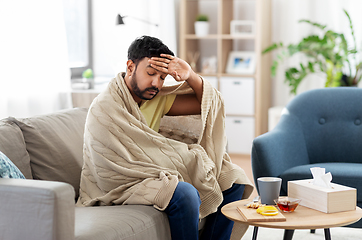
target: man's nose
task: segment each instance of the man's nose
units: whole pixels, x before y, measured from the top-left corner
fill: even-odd
[[[157,88],[160,89],[161,89],[163,83],[162,82],[160,78],[158,77],[154,77],[156,78],[153,78],[152,82],[152,86]]]

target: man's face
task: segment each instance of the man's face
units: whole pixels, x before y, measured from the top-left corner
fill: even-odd
[[[148,62],[149,58],[144,58],[136,65],[135,69],[132,74],[130,83],[131,85],[131,92],[139,98],[143,100],[150,100],[154,98],[162,87],[167,74],[161,72],[151,67]]]

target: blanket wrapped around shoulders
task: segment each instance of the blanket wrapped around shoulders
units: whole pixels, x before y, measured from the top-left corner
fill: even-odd
[[[133,99],[120,72],[109,84],[106,90],[95,99],[90,107],[86,122],[84,140],[84,164],[81,175],[80,194],[78,205],[83,206],[123,204],[136,204],[151,205],[160,210],[164,210],[167,206],[179,181],[189,182],[198,190],[201,199],[200,216],[202,218],[216,211],[223,199],[221,192],[231,187],[233,183],[245,184],[244,198],[249,196],[253,190],[253,186],[243,170],[231,162],[226,150],[226,137],[224,131],[224,104],[220,93],[211,86],[209,82],[204,81],[201,118],[202,124],[201,134],[196,144],[188,144],[165,137],[149,128],[137,104]],[[185,82],[175,86],[163,87],[159,94],[187,94],[192,93],[192,88]]]

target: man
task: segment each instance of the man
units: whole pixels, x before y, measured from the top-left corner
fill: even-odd
[[[254,188],[242,169],[231,163],[229,156],[225,152],[226,140],[224,132],[224,112],[223,101],[219,93],[206,81],[196,74],[184,60],[176,57],[159,39],[143,36],[132,43],[128,50],[127,72],[118,74],[110,83],[107,89],[94,100],[89,110],[85,129],[84,166],[82,171],[79,204],[85,206],[121,204],[138,204],[151,205],[168,215],[172,239],[198,239],[198,228],[199,218],[207,218],[201,239],[229,239],[233,228],[233,222],[224,217],[219,210],[224,204],[249,196]],[[203,128],[197,144],[186,144],[163,137],[158,132],[161,116],[166,115],[177,115],[200,114]],[[163,87],[164,80],[168,74],[181,84],[170,87]]]

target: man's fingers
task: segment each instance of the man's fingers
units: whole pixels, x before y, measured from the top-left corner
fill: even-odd
[[[153,64],[154,65],[160,66],[166,68],[168,68],[168,63],[163,62],[156,60],[151,59],[150,61],[149,59],[149,63]]]
[[[172,74],[172,76],[176,81],[180,81],[181,79],[181,78],[177,73],[175,70]]]
[[[160,54],[161,57],[167,58],[171,60],[173,60],[175,57],[171,55],[167,54]]]
[[[168,68],[166,67],[164,67],[154,64],[151,63],[151,67],[155,69],[164,73],[168,73],[166,74],[170,73],[168,72]]]
[[[169,63],[172,61],[170,59],[157,57],[153,57],[150,59],[155,61]]]
[[[170,74],[176,81],[180,81],[182,80],[181,76],[177,71],[173,71],[179,69],[182,73],[182,67],[178,65],[178,59],[175,57],[171,55],[165,54],[161,54],[160,57],[153,57],[147,61],[150,63],[151,67],[155,69],[164,73]]]

